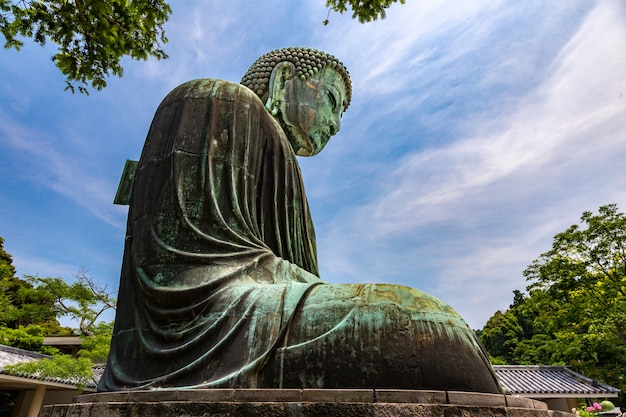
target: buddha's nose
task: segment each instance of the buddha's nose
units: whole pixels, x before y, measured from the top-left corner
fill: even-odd
[[[338,133],[341,127],[341,120],[340,116],[333,114],[330,119],[329,123],[330,129],[330,135],[333,136],[337,133]]]

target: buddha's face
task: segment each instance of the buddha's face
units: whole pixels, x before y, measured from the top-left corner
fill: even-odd
[[[336,70],[326,67],[310,78],[304,81],[296,77],[285,82],[284,93],[280,106],[279,117],[295,153],[301,156],[313,156],[320,152],[328,142],[331,136],[335,135],[340,129],[342,115],[345,108],[346,92],[346,87],[342,77]]]

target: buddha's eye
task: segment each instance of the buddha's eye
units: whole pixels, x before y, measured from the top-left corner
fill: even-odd
[[[336,109],[338,105],[338,101],[333,92],[329,90],[327,90],[327,94],[331,103],[333,109]]]

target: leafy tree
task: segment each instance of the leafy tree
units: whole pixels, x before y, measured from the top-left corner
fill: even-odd
[[[136,60],[145,60],[150,57],[164,60],[168,57],[162,47],[167,41],[163,27],[172,12],[169,4],[163,0],[0,0],[0,32],[5,38],[5,48],[19,50],[23,45],[23,38],[29,38],[43,46],[49,41],[59,46],[57,52],[52,56],[52,60],[66,78],[66,90],[88,94],[90,87],[99,91],[106,86],[106,78],[112,75],[123,76],[122,58],[126,56]],[[326,5],[336,12],[343,13],[350,7],[353,12],[352,17],[363,23],[385,17],[387,8],[397,2],[404,4],[405,0],[327,0]]]
[[[12,263],[12,256],[6,252],[3,246],[4,244],[4,239],[0,236],[0,279],[3,279],[7,277],[13,277],[15,274],[15,269]]]
[[[123,76],[121,60],[125,55],[137,60],[146,60],[150,55],[159,59],[168,58],[160,44],[168,42],[162,26],[167,20],[171,12],[170,6],[163,0],[30,0],[0,0],[0,31],[5,39],[5,48],[13,48],[19,50],[23,43],[20,37],[32,38],[34,42],[44,46],[48,40],[58,45],[58,49],[51,59],[66,77],[66,90],[74,91],[76,86],[80,92],[87,93],[89,85],[98,91],[107,85],[105,79],[110,75]]]
[[[78,357],[90,359],[94,363],[105,363],[108,356],[113,330],[114,322],[100,322],[93,326],[91,330],[92,335],[86,336],[81,336],[81,348],[78,353]]]
[[[43,334],[70,334],[70,329],[62,328],[56,319],[56,315],[53,309],[54,301],[51,295],[37,290],[33,285],[14,276],[15,272],[11,256],[3,248],[4,241],[0,236],[0,343],[35,351],[42,351]]]
[[[406,0],[370,0],[366,1],[362,0],[327,0],[325,5],[336,12],[343,13],[347,11],[349,5],[353,12],[352,17],[354,19],[358,19],[360,23],[364,23],[373,21],[379,18],[384,19],[386,16],[386,9],[390,7],[393,3],[399,2],[400,4],[404,4]]]
[[[107,323],[97,321],[105,310],[115,307],[115,300],[105,287],[99,285],[82,270],[75,275],[76,281],[70,284],[59,278],[44,278],[28,276],[25,280],[16,278],[11,256],[3,248],[4,241],[0,236],[0,343],[19,348],[51,355],[50,358],[7,366],[4,370],[7,374],[21,376],[56,377],[72,380],[79,388],[84,386],[92,379],[92,363],[103,363],[107,359],[113,326],[113,322]],[[44,335],[76,333],[71,329],[61,327],[56,318],[67,316],[78,321],[82,344],[77,358],[62,354],[55,348],[43,345]],[[6,402],[12,402],[13,398],[3,398]]]
[[[611,337],[612,341],[626,347],[626,215],[619,213],[616,205],[612,204],[600,207],[598,216],[588,211],[583,213],[581,220],[586,226],[572,225],[566,231],[556,235],[551,250],[543,254],[523,272],[529,281],[534,281],[529,288],[546,290],[554,299],[573,306],[565,317],[570,322],[585,327],[593,326],[599,332]]]
[[[12,330],[21,329],[31,335],[42,334],[71,334],[71,329],[60,327],[57,319],[66,316],[78,322],[80,334],[86,336],[101,334],[105,328],[99,327],[98,320],[106,310],[115,308],[116,300],[106,286],[101,286],[82,269],[74,276],[76,280],[71,284],[60,278],[30,276],[20,279],[14,276],[15,270],[12,264],[12,258],[3,248],[3,240],[0,236],[0,328]],[[40,330],[28,330],[28,326],[37,326]]]
[[[510,309],[504,313],[498,311],[489,319],[480,335],[481,340],[492,357],[501,361],[505,362],[509,361],[513,358],[513,354],[521,338],[523,338],[523,330],[518,321],[516,316]]]
[[[78,321],[81,335],[86,336],[93,336],[92,328],[105,310],[115,308],[116,300],[108,290],[106,286],[101,286],[93,279],[86,275],[86,270],[82,269],[75,275],[76,281],[70,284],[61,278],[30,276],[26,277],[27,282],[31,283],[37,290],[51,297],[54,301],[53,311],[56,317],[67,316]]]
[[[530,282],[525,295],[520,291],[514,291],[514,302],[506,312],[497,312],[489,320],[481,333],[481,339],[490,353],[498,360],[513,364],[571,365],[592,378],[604,381],[626,392],[626,381],[622,379],[626,366],[626,340],[624,332],[626,324],[626,215],[619,212],[615,204],[599,207],[598,215],[585,211],[581,218],[582,225],[572,225],[565,231],[556,235],[550,250],[544,253],[525,270],[524,274]]]
[[[86,358],[73,358],[68,355],[56,355],[49,358],[39,360],[8,365],[4,367],[4,372],[9,375],[30,377],[35,376],[39,378],[53,377],[69,380],[81,390],[85,388],[92,379],[92,362]]]
[[[15,329],[35,324],[43,327],[50,333],[58,333],[62,332],[53,309],[53,299],[51,295],[37,290],[28,282],[12,276],[13,277],[5,277],[0,280],[0,325],[13,329]]]
[[[31,351],[47,354],[53,354],[58,353],[57,349],[46,346],[43,345],[45,331],[42,326],[34,325],[25,326],[21,326],[17,329],[13,329],[4,327],[0,327],[0,343],[6,345],[15,347]]]

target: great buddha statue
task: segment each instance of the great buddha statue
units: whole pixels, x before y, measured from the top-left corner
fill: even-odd
[[[243,387],[252,388],[377,388],[449,390],[502,393],[486,354],[471,329],[451,307],[424,292],[392,284],[332,285],[319,279],[314,231],[296,156],[315,156],[340,129],[340,121],[351,100],[351,80],[343,64],[329,54],[309,48],[288,48],[270,52],[257,60],[238,84],[216,79],[193,80],[174,89],[159,106],[149,131],[135,175],[131,196],[115,327],[108,364],[98,390]]]

